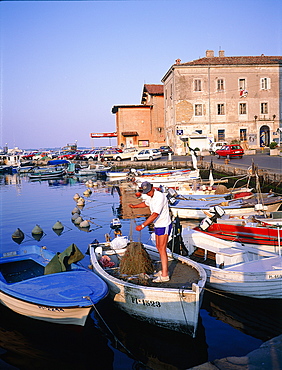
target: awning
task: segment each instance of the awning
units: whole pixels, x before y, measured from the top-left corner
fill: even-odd
[[[124,132],[120,133],[123,134],[121,135],[125,137],[134,136],[139,136],[138,132],[134,131],[135,132],[131,131],[133,132]]]

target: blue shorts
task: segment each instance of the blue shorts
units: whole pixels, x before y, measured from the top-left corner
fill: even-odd
[[[170,234],[172,227],[172,223],[166,227],[160,227],[154,228],[155,234],[160,236],[163,235],[170,235]]]

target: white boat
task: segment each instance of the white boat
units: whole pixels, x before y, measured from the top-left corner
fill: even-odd
[[[107,170],[106,175],[109,179],[110,181],[126,179],[128,175],[128,172],[118,171],[108,171]]]
[[[197,200],[176,200],[170,207],[172,213],[175,217],[177,216],[182,219],[196,219],[200,220],[205,218],[209,212],[210,208],[216,206],[220,206],[225,212],[225,214],[235,216],[245,215],[259,213],[261,210],[260,206],[265,210],[263,211],[272,212],[277,211],[282,203],[282,197],[278,196],[270,196],[268,197],[263,197],[263,204],[260,204],[256,198],[244,199],[243,198],[227,200],[220,200],[216,199],[203,201]]]
[[[184,228],[182,235],[183,241],[188,251],[190,258],[196,261],[204,268],[207,274],[207,286],[222,291],[236,295],[254,298],[265,299],[282,299],[282,259],[280,255],[257,249],[248,247],[236,242],[231,242],[193,230],[189,228]]]
[[[95,166],[91,165],[87,166],[88,167],[83,167],[77,170],[76,174],[80,176],[84,176],[95,175],[99,173],[102,174],[104,174],[111,169],[111,166],[106,166],[102,164],[96,164]]]
[[[164,175],[158,175],[156,174],[152,176],[135,176],[134,181],[140,186],[142,182],[147,181],[153,184],[154,187],[165,186],[172,188],[179,188],[180,185],[184,183],[191,183],[195,180],[197,180],[201,177],[199,175],[199,171],[198,169],[196,170],[192,170],[188,172],[182,172]]]
[[[140,320],[148,322],[155,325],[187,334],[195,337],[197,329],[199,314],[199,310],[201,306],[206,278],[206,274],[203,268],[196,263],[182,256],[173,254],[168,250],[169,262],[169,270],[171,277],[170,282],[160,283],[153,283],[147,280],[143,286],[142,281],[138,280],[134,282],[134,276],[129,276],[128,279],[123,279],[119,273],[119,260],[126,249],[112,249],[109,243],[96,245],[90,244],[90,256],[94,271],[108,284],[109,290],[109,294],[116,306],[130,315]],[[154,263],[159,262],[159,254],[155,246],[144,245],[144,247]],[[114,264],[112,267],[103,268],[99,262],[100,257],[107,255]]]

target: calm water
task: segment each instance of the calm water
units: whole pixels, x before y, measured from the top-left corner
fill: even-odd
[[[143,368],[150,369],[186,369],[214,359],[229,356],[242,356],[257,348],[266,340],[281,333],[281,321],[278,313],[281,308],[277,303],[262,302],[232,299],[206,291],[203,306],[200,313],[200,320],[197,338],[193,339],[188,336],[179,334],[147,325],[131,318],[114,309],[110,303],[106,301],[99,306],[99,314],[92,312],[85,327],[81,328],[50,324],[26,318],[16,314],[0,305],[0,368],[32,369],[82,369],[86,368],[122,370]],[[17,250],[18,245],[11,238],[14,231],[19,227],[25,235],[22,245],[38,244],[43,245],[56,252],[61,252],[72,243],[76,244],[84,254],[87,250],[87,246],[95,239],[104,242],[106,233],[113,234],[110,224],[111,220],[122,212],[119,195],[108,182],[100,182],[98,188],[92,188],[93,194],[88,198],[82,212],[83,218],[91,221],[91,226],[88,232],[81,230],[71,222],[71,212],[76,205],[73,196],[77,193],[81,195],[87,189],[83,181],[72,179],[54,181],[30,182],[27,178],[16,175],[0,176],[1,208],[1,222],[0,226],[1,252]],[[44,235],[39,242],[32,237],[32,230],[37,224],[43,229]],[[123,235],[130,233],[133,220],[121,219]],[[52,229],[56,221],[61,221],[65,228],[61,235],[57,235]],[[149,234],[147,228],[142,231],[142,241],[149,244]],[[89,257],[87,254],[82,262],[85,266],[89,266]],[[132,236],[137,240],[139,233]]]

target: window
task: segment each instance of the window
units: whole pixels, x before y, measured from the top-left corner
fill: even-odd
[[[194,131],[200,134],[202,134],[202,130],[196,130]]]
[[[270,89],[270,79],[268,78],[261,78],[261,90],[266,90]]]
[[[218,129],[218,141],[225,141],[225,131],[224,129],[220,129],[219,131]]]
[[[239,106],[239,113],[240,115],[247,114],[247,104],[245,103],[240,103]]]
[[[217,79],[217,91],[223,91],[224,89],[224,83],[223,79]]]
[[[201,80],[200,79],[196,79],[195,81],[194,79],[194,91],[202,91],[201,82]]]
[[[240,140],[243,141],[247,141],[247,130],[245,129],[240,129]]]
[[[203,114],[203,108],[202,104],[195,104],[195,116],[202,116]]]
[[[225,108],[224,104],[220,103],[222,104],[217,104],[217,115],[225,115]]]
[[[268,103],[264,102],[265,103],[261,103],[261,114],[268,114]]]
[[[245,90],[246,88],[246,80],[244,79],[239,79],[239,90]]]

